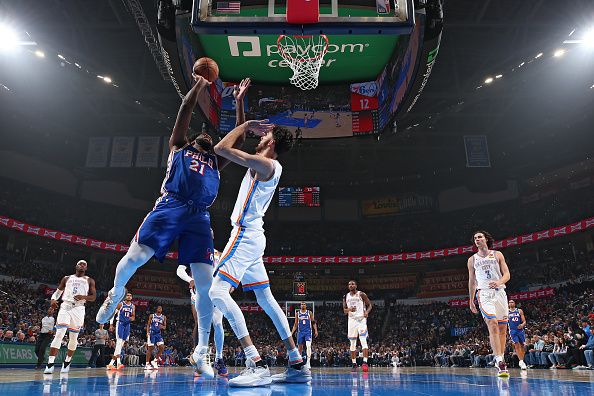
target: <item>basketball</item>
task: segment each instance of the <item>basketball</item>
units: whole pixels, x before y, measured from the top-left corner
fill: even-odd
[[[213,59],[206,57],[199,58],[194,64],[193,69],[194,73],[203,77],[210,82],[212,82],[218,78],[219,70],[217,63]]]

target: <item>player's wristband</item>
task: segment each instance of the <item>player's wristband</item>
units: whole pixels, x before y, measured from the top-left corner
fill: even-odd
[[[51,299],[54,300],[58,300],[62,295],[64,290],[56,289],[54,293],[52,294]]]

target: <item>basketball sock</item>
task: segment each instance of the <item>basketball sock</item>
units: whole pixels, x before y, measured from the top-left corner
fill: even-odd
[[[191,263],[190,266],[192,274],[192,277],[195,283],[196,293],[195,305],[198,321],[198,342],[197,347],[204,348],[208,347],[213,316],[213,303],[208,295],[213,281],[212,272],[212,266],[204,263]]]
[[[115,362],[114,358],[113,360],[112,358],[108,365],[109,366],[113,365]]]
[[[294,348],[288,351],[288,357],[289,363],[290,365],[302,363],[303,359],[300,353],[299,352],[297,347]]]
[[[257,363],[262,360],[255,346],[254,345],[250,345],[250,346],[244,348],[244,352],[246,356],[246,359],[251,359],[254,363],[258,364]]]
[[[352,360],[352,364],[356,364],[356,359],[350,359]]]
[[[117,293],[121,293],[126,285],[138,268],[145,264],[155,253],[153,249],[145,245],[142,245],[136,242],[132,242],[127,253],[122,257],[117,266],[114,281],[114,288]]]
[[[64,361],[63,363],[63,367],[65,368],[69,366],[71,363],[71,361]]]
[[[209,296],[213,303],[223,314],[227,319],[237,338],[240,339],[249,335],[245,319],[241,310],[235,301],[231,297],[229,293],[230,284],[219,278],[215,278],[209,292]]]
[[[367,357],[363,357],[363,362],[366,363],[368,362],[368,358]]]
[[[498,365],[500,361],[501,362],[503,360],[501,356],[500,355],[496,355],[495,358],[496,365],[497,363]]]
[[[285,314],[274,297],[269,287],[254,290],[258,303],[270,318],[273,322],[281,339],[285,340],[291,336],[291,332],[286,315]]]
[[[70,362],[72,360],[72,356],[70,356],[66,355],[65,360],[65,362]]]
[[[49,356],[48,359],[48,367],[51,363],[52,366],[54,364],[55,360],[56,357],[54,356]]]
[[[121,361],[119,357],[117,359],[117,364],[118,366],[121,365]]]

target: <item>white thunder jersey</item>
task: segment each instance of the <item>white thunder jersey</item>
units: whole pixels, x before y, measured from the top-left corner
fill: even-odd
[[[355,294],[347,293],[345,298],[347,307],[349,308],[355,307],[356,311],[353,312],[349,311],[348,316],[353,319],[359,319],[364,317],[365,306],[360,294],[362,292],[358,291]]]
[[[500,267],[496,255],[496,251],[490,250],[486,257],[482,257],[475,253],[474,256],[474,263],[475,275],[477,283],[477,290],[485,290],[489,289],[489,282],[498,280],[502,278]],[[505,284],[500,287],[505,288]]]
[[[84,305],[85,300],[80,301],[76,301],[73,296],[80,295],[88,296],[89,287],[88,276],[79,277],[75,275],[70,275],[67,280],[64,292],[62,296],[62,300],[66,302],[70,302],[76,305]]]
[[[278,161],[272,160],[274,164],[274,175],[267,181],[260,181],[255,179],[252,175],[251,169],[248,169],[242,181],[237,199],[231,217],[231,222],[233,227],[245,227],[246,229],[263,231],[263,217],[272,200],[275,191],[278,185],[282,172],[282,167]]]

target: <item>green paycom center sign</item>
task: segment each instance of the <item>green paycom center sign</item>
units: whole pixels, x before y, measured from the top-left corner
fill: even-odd
[[[226,81],[239,81],[243,78],[248,77],[261,82],[280,83],[287,83],[292,74],[289,64],[281,58],[277,45],[278,35],[198,35],[206,56],[213,58],[219,65],[221,80]],[[399,36],[379,35],[328,35],[329,47],[320,70],[320,82],[333,83],[346,81],[359,82],[374,80],[391,58]],[[299,46],[288,50],[293,52],[306,53],[309,48]]]
[[[0,367],[3,365],[29,365],[36,364],[37,360],[37,356],[35,353],[35,345],[31,344],[0,343]],[[72,363],[75,364],[87,364],[92,352],[91,348],[79,348],[74,353]],[[62,363],[66,354],[66,347],[62,347],[59,352],[56,358],[56,363]],[[46,361],[49,354],[49,346],[45,354]]]

